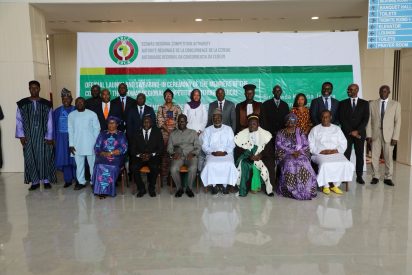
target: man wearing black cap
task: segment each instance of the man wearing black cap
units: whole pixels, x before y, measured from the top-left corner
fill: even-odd
[[[253,114],[260,115],[262,103],[254,101],[255,92],[256,86],[252,84],[247,84],[243,87],[245,91],[245,96],[246,100],[240,103],[236,106],[236,133],[237,133],[244,129],[248,127],[248,123],[247,116],[253,113]]]
[[[285,127],[285,117],[289,112],[289,108],[288,104],[284,101],[280,99],[282,92],[282,88],[278,85],[274,85],[272,92],[274,96],[273,98],[268,100],[263,103],[262,108],[262,128],[270,132],[274,138],[276,137],[276,133],[280,130]]]

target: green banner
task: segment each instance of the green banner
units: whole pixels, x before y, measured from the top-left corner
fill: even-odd
[[[135,98],[139,92],[147,95],[147,104],[156,108],[164,102],[163,97],[163,91],[169,87],[175,94],[174,101],[182,106],[188,101],[191,90],[198,88],[202,93],[202,102],[206,104],[215,100],[215,92],[217,88],[224,88],[226,92],[226,98],[236,103],[244,101],[244,94],[243,85],[250,83],[257,86],[255,100],[262,102],[272,97],[273,86],[280,85],[283,90],[282,99],[292,106],[294,98],[298,93],[305,93],[309,102],[320,95],[322,82],[328,81],[334,84],[333,96],[339,100],[347,97],[346,90],[348,85],[353,82],[353,72],[352,65],[339,65],[335,66],[282,66],[260,67],[183,67],[161,68],[162,74],[151,74],[147,73],[137,74],[126,74],[117,71],[113,73],[117,68],[81,68],[80,83],[80,96],[90,97],[90,89],[92,85],[97,84],[110,90],[112,98],[118,97],[117,88],[118,84],[123,82],[128,85],[128,95]]]

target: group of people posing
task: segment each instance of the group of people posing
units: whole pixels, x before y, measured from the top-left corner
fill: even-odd
[[[348,98],[340,102],[332,97],[333,84],[329,82],[322,83],[321,96],[313,100],[308,109],[306,96],[302,93],[296,95],[292,109],[282,98],[282,88],[277,84],[273,89],[273,98],[262,103],[254,100],[256,86],[250,83],[244,86],[245,100],[236,105],[225,98],[225,92],[223,88],[216,89],[216,100],[207,107],[201,103],[201,91],[195,88],[190,94],[190,101],[185,104],[183,110],[173,102],[174,92],[168,88],[164,93],[164,103],[156,111],[146,104],[146,97],[142,92],[134,99],[127,96],[127,84],[121,83],[118,87],[119,96],[111,100],[110,91],[95,85],[91,88],[91,99],[76,98],[74,107],[71,92],[64,88],[61,93],[62,105],[53,111],[50,102],[39,97],[40,83],[36,81],[29,81],[30,97],[17,101],[16,128],[16,138],[20,139],[23,149],[25,164],[25,183],[31,183],[29,190],[36,190],[43,182],[45,190],[51,188],[51,183],[56,182],[56,169],[63,171],[66,188],[75,183],[75,191],[84,188],[87,182],[84,174],[90,173],[90,182],[94,193],[102,198],[116,195],[116,182],[122,169],[126,169],[125,162],[129,163],[129,171],[137,185],[137,197],[142,197],[148,192],[151,197],[156,197],[155,184],[160,174],[162,185],[168,184],[176,187],[175,197],[180,197],[185,193],[190,197],[194,196],[192,186],[198,174],[204,186],[211,189],[211,194],[237,192],[241,196],[262,191],[271,197],[275,193],[287,197],[308,201],[316,196],[318,187],[326,194],[332,193],[343,194],[339,187],[342,182],[352,181],[354,170],[358,184],[363,184],[364,156],[365,140],[372,144],[372,184],[379,183],[379,160],[382,149],[385,162],[384,183],[393,187],[393,167],[392,152],[399,138],[400,124],[400,103],[389,99],[390,88],[385,85],[380,87],[378,100],[368,102],[358,97],[359,88],[357,84],[350,84],[347,90]],[[142,177],[142,167],[146,167],[148,185],[147,190]],[[353,147],[356,155],[356,167],[349,161]],[[187,175],[186,180],[182,180],[182,168]]]

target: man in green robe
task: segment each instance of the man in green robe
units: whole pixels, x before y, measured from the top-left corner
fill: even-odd
[[[236,164],[240,175],[237,182],[239,189],[239,196],[247,196],[248,192],[255,193],[262,190],[262,186],[268,196],[273,196],[273,191],[270,174],[275,173],[274,169],[274,164],[267,167],[265,159],[268,152],[273,150],[272,137],[271,133],[259,127],[259,117],[255,114],[250,114],[248,117],[248,128],[241,131],[235,136],[235,143],[240,156],[237,159]]]

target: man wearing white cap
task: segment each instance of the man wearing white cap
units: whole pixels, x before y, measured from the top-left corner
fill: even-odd
[[[228,194],[227,185],[235,186],[239,173],[234,164],[233,151],[235,147],[234,138],[234,134],[232,128],[226,125],[222,124],[222,111],[219,109],[215,109],[212,117],[213,125],[207,127],[203,133],[203,140],[202,149],[206,155],[206,164],[201,174],[202,181],[205,186],[212,186],[212,194],[217,194],[216,184],[222,184],[224,188],[223,190],[223,194]]]

